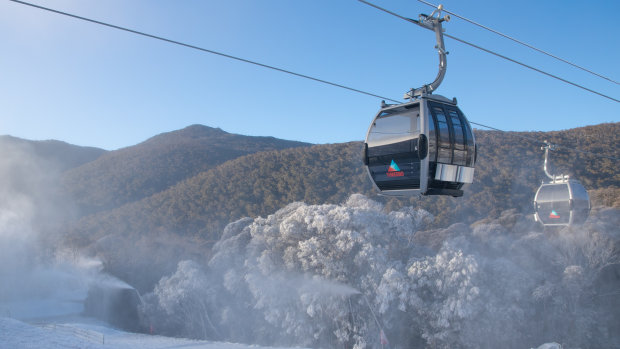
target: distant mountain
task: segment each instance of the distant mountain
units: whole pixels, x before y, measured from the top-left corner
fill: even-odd
[[[81,208],[84,214],[108,210],[152,195],[162,191],[177,183],[232,159],[245,155],[262,151],[283,149],[310,145],[306,143],[278,139],[271,137],[255,137],[230,134],[218,128],[213,128],[201,125],[193,125],[183,129],[157,135],[137,145],[110,152],[95,161],[70,171],[65,175],[64,186]]]
[[[225,163],[213,169],[201,173],[162,192],[137,202],[83,219],[76,229],[94,237],[101,237],[113,231],[122,234],[141,234],[159,230],[172,231],[180,235],[198,235],[210,240],[219,238],[218,233],[224,225],[232,220],[247,216],[267,215],[293,201],[304,201],[308,203],[341,202],[351,193],[358,192],[371,193],[371,186],[361,169],[361,142],[324,145],[265,152],[244,156]]]
[[[83,214],[60,228],[67,246],[86,249],[103,260],[106,270],[143,290],[149,290],[162,276],[174,271],[177,262],[182,259],[207,260],[214,243],[218,241],[225,225],[243,217],[266,216],[294,201],[303,201],[309,204],[340,203],[354,193],[361,193],[385,204],[387,210],[408,206],[425,209],[435,216],[432,228],[442,228],[456,222],[467,224],[486,219],[499,219],[507,210],[530,214],[535,190],[545,178],[542,168],[543,156],[540,146],[544,139],[562,146],[550,156],[550,172],[568,174],[582,182],[591,195],[593,205],[620,206],[620,174],[617,160],[620,156],[620,122],[552,132],[521,132],[475,131],[479,151],[473,184],[467,187],[463,198],[439,197],[389,198],[378,196],[368,179],[361,160],[362,142],[318,145],[281,140],[270,137],[253,137],[230,134],[219,129],[196,125],[156,136],[138,145],[110,152],[94,148],[79,147],[56,141],[28,141],[6,136],[0,138],[0,147],[6,160],[14,149],[27,149],[41,160],[62,171],[64,186]],[[45,187],[55,188],[55,183],[46,183]]]
[[[6,135],[0,137],[0,148],[5,149],[10,146],[14,147],[18,147],[41,159],[54,168],[59,171],[66,171],[95,160],[107,152],[105,150],[93,147],[85,147],[73,145],[61,141],[53,140],[36,141],[28,140]]]
[[[309,204],[338,203],[354,193],[362,193],[386,204],[389,209],[410,205],[426,209],[436,216],[438,226],[458,222],[471,222],[490,216],[496,218],[502,211],[515,208],[520,212],[529,212],[535,191],[545,177],[542,169],[543,155],[539,144],[528,139],[546,140],[565,146],[551,154],[550,171],[567,173],[580,180],[591,191],[601,190],[608,191],[620,185],[620,176],[616,162],[592,156],[588,153],[620,158],[620,123],[599,125],[564,131],[544,133],[540,132],[502,133],[494,131],[476,131],[479,150],[474,183],[467,188],[463,198],[439,197],[418,197],[403,199],[379,197],[374,191],[361,163],[361,142],[323,145],[258,153],[229,161],[177,184],[166,190],[126,206],[84,219],[75,229],[93,236],[104,236],[110,232],[143,234],[158,230],[196,236],[209,240],[218,239],[224,224],[242,217],[265,216],[294,201],[303,201]]]
[[[550,167],[553,173],[566,173],[581,181],[591,194],[593,205],[620,206],[620,177],[617,160],[593,157],[591,153],[620,159],[620,122],[555,132],[519,132],[475,131],[479,150],[474,183],[466,188],[463,198],[439,197],[389,198],[378,196],[368,179],[361,160],[362,142],[308,146],[259,152],[235,158],[210,167],[187,170],[176,169],[171,165],[192,167],[192,158],[185,157],[186,165],[180,160],[173,159],[175,152],[159,160],[161,165],[149,167],[143,172],[154,178],[171,174],[199,172],[191,177],[168,180],[177,183],[149,196],[142,192],[142,199],[82,218],[68,229],[67,243],[80,247],[88,247],[105,261],[107,270],[144,290],[149,289],[163,274],[146,272],[152,270],[171,272],[177,260],[208,258],[212,245],[219,240],[225,225],[242,217],[266,216],[294,201],[302,201],[309,204],[340,203],[354,193],[361,193],[383,203],[388,210],[409,206],[425,209],[435,216],[434,226],[438,228],[457,222],[472,223],[482,219],[497,219],[507,210],[528,214],[532,212],[532,201],[537,188],[545,177],[542,169],[543,153],[540,149],[540,142],[547,140],[564,146],[551,154]],[[128,156],[126,162],[117,164],[121,173],[131,174],[128,169],[135,167]],[[183,145],[179,145],[178,154],[186,154]],[[227,151],[220,142],[220,151]],[[102,181],[108,180],[101,174]]]

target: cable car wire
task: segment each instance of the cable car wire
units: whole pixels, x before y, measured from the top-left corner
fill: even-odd
[[[598,95],[616,102],[620,103],[620,100],[575,83],[539,69],[516,60],[490,50],[451,35],[444,33],[443,35],[447,37],[480,50],[512,62],[550,77]],[[383,8],[364,0],[357,0],[363,3],[387,13],[417,25],[418,21],[408,18]]]
[[[507,35],[488,27],[478,23],[465,17],[459,15],[453,12],[447,10],[443,7],[442,11],[486,30],[501,36],[522,45],[560,61],[582,70],[616,84],[620,84],[620,83],[610,78],[592,71],[569,61],[554,55],[536,47]],[[424,0],[417,0],[420,2],[434,8],[438,7]]]
[[[294,72],[273,66],[246,59],[231,55],[178,41],[154,35],[139,31],[116,25],[80,16],[38,5],[18,0],[8,0],[10,1],[66,16],[116,29],[174,44],[216,55],[274,70],[284,73],[318,82],[329,85],[349,90],[355,92],[391,101],[397,103],[401,103],[399,101],[364,91],[310,76]]]
[[[465,44],[507,60],[540,73],[546,75],[550,77],[582,89],[619,103],[620,103],[620,100],[601,93],[578,84],[572,82],[557,76],[546,72],[540,69],[531,66],[495,52],[484,48],[474,44],[455,37],[448,34],[444,34],[445,36]]]
[[[401,101],[385,97],[325,80],[294,72],[269,65],[234,56],[177,41],[127,28],[92,19],[49,8],[19,0],[8,0],[13,2],[73,18],[139,35],[162,41],[213,54],[270,69],[303,78],[340,88],[400,104]],[[544,142],[533,138],[506,131],[490,126],[470,121],[470,123],[493,130],[510,134],[540,144],[544,144]],[[572,151],[578,152],[597,157],[607,158],[613,160],[620,160],[619,158],[578,150],[571,148],[557,145],[557,147]],[[415,20],[404,17],[363,0],[358,0],[371,6],[395,16],[411,22]]]

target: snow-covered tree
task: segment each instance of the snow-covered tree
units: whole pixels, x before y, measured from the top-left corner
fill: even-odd
[[[618,263],[619,224],[608,224],[618,213],[605,212],[605,219],[592,218],[585,226],[542,232],[526,217],[513,211],[503,213],[498,220],[487,220],[471,225],[457,224],[444,228],[427,229],[434,218],[426,211],[409,208],[389,212],[380,204],[360,195],[353,195],[343,204],[310,205],[293,203],[267,217],[246,218],[227,225],[207,267],[183,261],[174,274],[161,280],[153,293],[144,297],[153,317],[166,316],[169,327],[187,335],[273,345],[297,345],[317,347],[379,348],[381,330],[389,339],[391,348],[475,348],[498,347],[511,348],[534,347],[542,343],[556,341],[575,347],[596,343],[600,348],[620,343],[612,327],[620,322],[620,316],[598,292],[601,275]]]
[[[156,331],[165,333],[171,329],[176,329],[181,335],[191,338],[220,338],[217,328],[211,319],[210,310],[207,305],[210,289],[206,275],[198,264],[192,261],[180,261],[175,273],[171,276],[162,278],[155,288],[152,294],[145,297],[146,303],[142,313],[147,317],[148,325]],[[167,316],[163,319],[163,323],[159,323],[160,317],[154,317],[159,313],[164,312]]]
[[[219,268],[227,290],[233,294],[249,290],[253,303],[253,308],[261,312],[265,321],[282,332],[280,340],[306,345],[321,343],[328,346],[335,343],[350,343],[360,348],[377,341],[379,330],[372,316],[366,298],[374,299],[376,290],[386,269],[394,265],[402,265],[401,259],[408,260],[414,249],[413,237],[415,232],[432,221],[432,216],[426,212],[407,208],[385,214],[382,205],[359,195],[352,195],[344,205],[309,205],[294,203],[266,218],[259,218],[244,225],[238,222],[228,227],[223,240],[218,243],[210,266]],[[242,270],[241,261],[237,256],[244,256]]]

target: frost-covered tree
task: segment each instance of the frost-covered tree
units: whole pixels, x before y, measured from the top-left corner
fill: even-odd
[[[409,265],[405,268],[400,270],[393,268],[387,270],[377,291],[377,298],[382,314],[393,310],[390,305],[394,305],[403,313],[403,317],[408,317],[411,324],[415,327],[412,332],[420,331],[421,335],[431,347],[444,348],[459,346],[458,335],[467,321],[472,321],[477,314],[478,300],[480,292],[474,281],[479,271],[477,261],[471,256],[466,255],[461,251],[450,246],[441,250],[438,254],[419,259],[412,259]]]
[[[158,332],[167,332],[174,328],[181,335],[191,338],[219,338],[219,333],[211,319],[210,310],[207,305],[210,289],[206,275],[198,264],[192,261],[180,261],[175,273],[171,276],[162,278],[156,286],[152,294],[145,298],[146,304],[143,308],[143,313],[147,319],[149,327],[153,327]],[[166,313],[163,323],[159,323],[160,318],[154,318],[157,314]]]
[[[471,229],[455,226],[436,232],[450,237],[443,242],[436,255],[411,260],[406,268],[394,268],[387,271],[378,290],[380,309],[386,315],[401,311],[400,320],[412,325],[412,334],[419,330],[429,346],[435,348],[462,347],[469,348],[492,347],[520,347],[557,339],[572,346],[586,346],[590,343],[614,343],[611,327],[620,318],[616,311],[602,307],[595,300],[597,296],[596,283],[605,268],[613,268],[618,261],[617,236],[618,229],[596,223],[544,233],[527,231],[532,227],[522,217],[505,227],[500,220],[477,225]]]
[[[227,228],[223,240],[218,243],[210,266],[221,271],[225,288],[231,293],[250,292],[254,310],[260,311],[265,321],[280,331],[280,341],[307,345],[319,343],[328,346],[338,343],[349,343],[361,349],[378,340],[379,329],[371,316],[368,299],[374,299],[376,290],[386,269],[408,259],[416,251],[413,240],[414,233],[432,221],[432,216],[426,212],[408,208],[388,213],[384,213],[383,206],[360,195],[352,195],[344,205],[309,205],[294,203],[266,218],[258,218],[251,222],[237,222]]]
[[[176,273],[161,280],[154,292],[145,298],[153,317],[165,316],[170,328],[186,335],[272,345],[298,345],[315,347],[380,348],[380,330],[386,334],[392,348],[485,348],[492,347],[513,348],[534,347],[546,342],[561,342],[567,347],[613,347],[619,343],[614,326],[620,324],[620,315],[613,302],[599,291],[601,283],[609,284],[609,292],[620,288],[616,275],[620,224],[611,224],[620,211],[604,211],[604,220],[595,215],[582,227],[543,231],[524,216],[512,211],[502,213],[498,219],[481,221],[469,226],[458,223],[445,228],[427,229],[433,218],[427,211],[406,208],[389,212],[380,204],[360,195],[353,195],[342,205],[309,205],[295,202],[265,218],[246,218],[227,225],[207,267],[188,262],[180,263]]]

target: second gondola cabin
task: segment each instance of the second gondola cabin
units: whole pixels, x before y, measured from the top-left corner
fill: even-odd
[[[548,165],[549,151],[557,149],[555,145],[545,141],[543,148],[545,153],[543,169],[547,177],[551,180],[547,183],[543,182],[537,191],[534,200],[535,220],[541,223],[545,226],[568,226],[578,224],[582,224],[587,220],[591,207],[588,192],[579,181],[571,178],[567,175],[552,175],[548,170]]]
[[[457,197],[463,196],[463,186],[473,181],[476,156],[475,139],[470,125],[465,116],[457,106],[456,100],[451,100],[439,95],[425,94],[411,101],[396,105],[383,105],[368,129],[364,147],[364,161],[368,174],[375,186],[383,195],[398,196],[429,195],[447,195]]]
[[[566,176],[559,176],[549,183],[543,183],[537,191],[534,200],[535,216],[535,220],[546,226],[566,226],[578,224],[583,224],[589,216],[590,208],[589,196],[587,190],[582,186],[580,182],[569,178]]]

